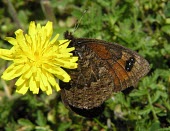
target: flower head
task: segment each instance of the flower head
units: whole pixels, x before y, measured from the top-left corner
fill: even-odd
[[[77,63],[78,57],[74,57],[72,53],[69,53],[75,49],[75,47],[67,48],[70,41],[66,40],[57,40],[59,33],[52,39],[51,39],[53,31],[52,22],[48,22],[44,27],[39,24],[35,25],[35,22],[31,22],[29,28],[28,34],[23,34],[23,31],[20,29],[15,32],[16,38],[8,37],[5,39],[14,46],[9,50],[5,49],[0,49],[0,58],[13,61],[13,63],[3,72],[2,78],[6,80],[10,80],[17,77],[18,79],[15,84],[17,87],[16,92],[23,94],[25,94],[29,88],[34,94],[38,94],[40,89],[48,94],[52,94],[52,86],[58,91],[60,90],[58,79],[59,79],[65,82],[69,82],[71,78],[61,67],[71,69],[77,68]]]

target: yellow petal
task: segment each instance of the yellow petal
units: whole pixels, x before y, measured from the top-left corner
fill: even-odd
[[[19,86],[23,85],[26,80],[22,75],[16,82],[15,85],[19,87]]]
[[[68,46],[70,42],[70,40],[59,40],[60,45],[60,49],[66,49]]]
[[[50,44],[54,44],[56,42],[56,44],[59,44],[59,42],[58,41],[56,42],[56,40],[58,39],[59,36],[59,34],[56,34],[56,36],[50,41]],[[58,42],[58,43],[57,42]]]
[[[60,91],[61,90],[59,86],[59,79],[56,79],[56,83],[57,82],[54,86],[56,90],[56,91]]]
[[[33,76],[29,79],[29,83],[30,91],[36,92],[40,90],[37,90],[36,86],[37,87],[36,81],[34,80],[34,76]]]
[[[14,33],[16,34],[16,39],[21,51],[26,52],[27,52],[28,49],[27,46],[25,38],[23,34],[23,31],[22,30],[18,30]]]
[[[47,36],[50,38],[51,38],[53,31],[53,29],[52,22],[48,21],[45,27],[46,30],[45,31],[47,32]]]
[[[56,79],[55,81],[54,75],[53,77],[50,73],[46,73],[46,75],[50,84],[53,86],[56,84]]]
[[[36,28],[35,23],[34,21],[31,21],[29,27],[28,33],[30,36],[34,36],[36,32]]]
[[[23,73],[22,70],[24,66],[25,65],[21,65],[11,64],[4,72],[2,76],[2,78],[6,80],[10,80],[15,78],[19,76]]]
[[[46,91],[47,96],[48,95],[51,95],[52,93],[52,89],[50,89]]]
[[[16,92],[24,95],[28,90],[29,87],[28,86],[27,87],[28,83],[24,83],[22,86],[18,86],[16,90]]]
[[[17,45],[17,40],[14,38],[10,37],[6,37],[4,40],[8,41],[9,43],[13,45]]]
[[[40,88],[42,91],[46,91],[47,90],[44,84],[44,83],[43,79],[40,79]]]
[[[7,60],[13,60],[13,58],[12,51],[10,50],[4,49],[0,49],[0,58]]]

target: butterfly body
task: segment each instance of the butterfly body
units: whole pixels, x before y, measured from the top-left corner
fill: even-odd
[[[78,64],[78,68],[74,70],[69,70],[68,72],[71,77],[71,81],[70,81],[69,85],[65,85],[61,92],[62,98],[64,102],[73,107],[89,110],[100,106],[106,100],[111,96],[113,92],[121,91],[131,86],[135,87],[141,77],[145,76],[149,71],[149,64],[144,58],[134,51],[130,50],[129,49],[117,44],[115,44],[101,40],[94,39],[78,38],[74,38],[71,34],[66,33],[65,37],[70,40],[71,40],[70,45],[75,47],[74,55],[76,55],[79,57]]]

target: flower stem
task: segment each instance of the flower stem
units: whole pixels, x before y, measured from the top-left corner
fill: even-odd
[[[6,96],[10,99],[11,98],[11,94],[9,88],[3,79],[1,79],[1,82],[4,88]]]

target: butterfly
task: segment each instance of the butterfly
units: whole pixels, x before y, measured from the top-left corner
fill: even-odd
[[[68,70],[68,72],[71,77],[71,81],[68,83],[62,83],[61,97],[66,106],[75,112],[83,116],[88,117],[94,117],[98,115],[103,109],[103,105],[105,101],[111,97],[113,92],[117,92],[122,91],[129,87],[136,87],[140,79],[148,73],[150,69],[148,61],[146,60],[136,52],[129,49],[118,44],[107,42],[102,40],[85,38],[76,38],[70,33],[66,31],[65,36],[66,39],[71,40],[70,45],[71,46],[75,47],[74,54],[79,57],[78,64],[78,68],[74,70]]]

